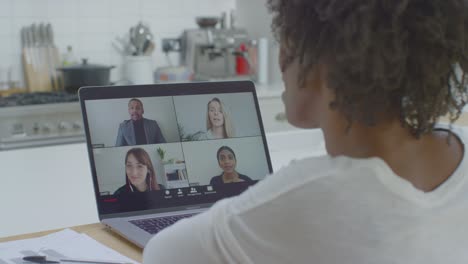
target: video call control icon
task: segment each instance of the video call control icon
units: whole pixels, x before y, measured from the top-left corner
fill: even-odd
[[[166,195],[170,195],[170,191],[168,190],[166,190],[165,193]]]
[[[190,193],[197,193],[197,192],[196,188],[192,187],[190,191]]]
[[[183,193],[181,189],[178,189],[177,193],[178,195],[182,195]]]
[[[213,187],[210,185],[208,186],[207,187],[207,191],[213,191]]]

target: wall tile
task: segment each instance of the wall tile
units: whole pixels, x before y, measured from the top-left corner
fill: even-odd
[[[0,17],[7,17],[11,15],[12,11],[12,4],[13,0],[0,0]]]
[[[145,19],[144,21],[140,16],[127,16],[117,19],[111,18],[110,28],[110,32],[114,34],[115,36],[119,36],[123,37],[125,35],[129,33],[130,28],[137,25],[139,21],[142,21],[146,23]]]
[[[159,1],[158,10],[157,14],[158,13],[164,14],[168,16],[177,15],[180,17],[184,16],[186,12],[186,8],[184,4],[184,1],[180,0],[172,0],[170,1]],[[145,1],[149,1],[151,0],[147,0]]]
[[[82,33],[109,33],[111,28],[110,26],[111,22],[109,18],[95,18],[87,17],[89,18],[83,17],[85,18],[79,18],[77,19],[76,28],[76,32],[81,34]]]
[[[162,6],[164,1],[160,1],[144,0],[140,0],[140,13],[143,14],[155,14],[164,13],[162,10],[161,6]]]
[[[13,1],[13,4],[12,13],[14,17],[34,17],[38,19],[42,19],[46,17],[47,15],[47,4],[44,3],[44,1],[32,0],[15,0],[17,1]]]
[[[131,16],[136,16],[140,14],[141,0],[127,1],[129,0],[112,0],[110,7],[110,16],[112,17],[123,18]]]
[[[82,52],[92,51],[93,52],[108,52],[112,49],[111,42],[112,39],[109,33],[84,33],[79,35],[76,44],[76,51],[78,56]]]
[[[50,18],[56,17],[57,18],[67,18],[71,19],[75,18],[80,15],[77,11],[78,2],[74,0],[47,0],[47,16]],[[45,0],[38,0],[42,2]]]
[[[220,16],[223,11],[227,11],[229,10],[231,5],[230,2],[232,1],[223,1],[207,0],[203,0],[205,1],[200,1],[194,10],[196,10],[199,16]]]
[[[110,14],[111,1],[107,0],[80,0],[76,3],[78,3],[78,7],[77,11],[80,17],[108,17]]]
[[[11,53],[12,47],[12,41],[1,41],[0,44],[0,66],[4,67],[10,65],[11,65],[10,59],[9,57]]]
[[[11,36],[14,38],[19,38],[20,34],[21,28],[25,27],[30,26],[35,23],[36,25],[42,20],[35,17],[16,17],[11,20],[12,25],[11,30]]]
[[[50,23],[52,27],[54,35],[69,35],[74,34],[77,30],[77,20],[72,18],[64,17],[49,17],[48,19],[48,23]]]
[[[4,17],[0,17],[0,35],[2,38],[7,37],[11,37],[12,33],[12,23],[11,19]]]
[[[53,24],[55,43],[61,54],[65,53],[67,45],[72,45],[77,59],[88,57],[91,62],[118,66],[112,72],[111,78],[115,81],[121,79],[122,57],[112,45],[117,36],[125,37],[131,26],[135,26],[140,21],[147,23],[155,37],[156,49],[153,55],[156,67],[164,66],[168,64],[167,60],[161,49],[161,39],[179,37],[186,28],[197,28],[194,17],[206,15],[214,15],[219,16],[223,11],[227,11],[235,7],[236,0],[0,0],[0,37],[9,40],[0,45],[0,56],[1,62],[21,69],[21,58],[20,31],[22,27],[43,22]],[[169,56],[175,65],[179,62],[178,54],[174,53]]]
[[[11,52],[13,49],[12,45],[13,43],[13,39],[6,39],[2,41],[0,41],[0,51],[2,54],[6,54],[11,53]]]
[[[74,34],[56,34],[54,39],[55,41],[55,46],[58,48],[60,56],[61,56],[66,52],[67,48],[67,46],[72,46],[73,52],[75,53],[77,47],[78,37]],[[76,57],[77,60],[80,57]]]
[[[2,65],[4,65],[11,68],[11,80],[17,82],[19,82],[19,86],[23,88],[23,70],[21,58],[21,53],[19,52],[17,53],[13,53],[6,57],[6,61],[8,61],[9,62]]]

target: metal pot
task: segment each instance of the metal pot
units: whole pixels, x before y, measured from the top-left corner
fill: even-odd
[[[110,70],[116,66],[109,66],[92,64],[88,64],[87,59],[83,59],[82,64],[62,67],[56,69],[63,72],[64,88],[66,92],[72,93],[76,93],[80,87],[87,86],[97,86],[110,85]]]

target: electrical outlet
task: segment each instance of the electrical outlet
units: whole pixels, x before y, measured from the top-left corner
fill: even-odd
[[[170,52],[180,52],[181,50],[181,46],[180,39],[173,39],[165,38],[167,39],[162,39],[162,46],[163,52],[167,53]]]

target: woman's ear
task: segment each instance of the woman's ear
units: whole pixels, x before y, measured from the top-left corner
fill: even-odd
[[[302,83],[298,77],[296,80],[291,80],[291,82],[296,81],[296,88],[294,96],[295,100],[291,103],[290,109],[292,109],[288,116],[288,120],[294,125],[303,128],[318,128],[320,125],[321,116],[325,113],[328,108],[330,93],[326,81],[325,69],[323,65],[318,64],[311,69],[303,78]],[[291,72],[300,75],[300,65],[296,62],[290,66],[291,68]]]
[[[294,59],[291,55],[288,54],[287,49],[284,45],[283,43],[280,47],[278,62],[281,72],[284,73],[289,65],[291,64]]]

